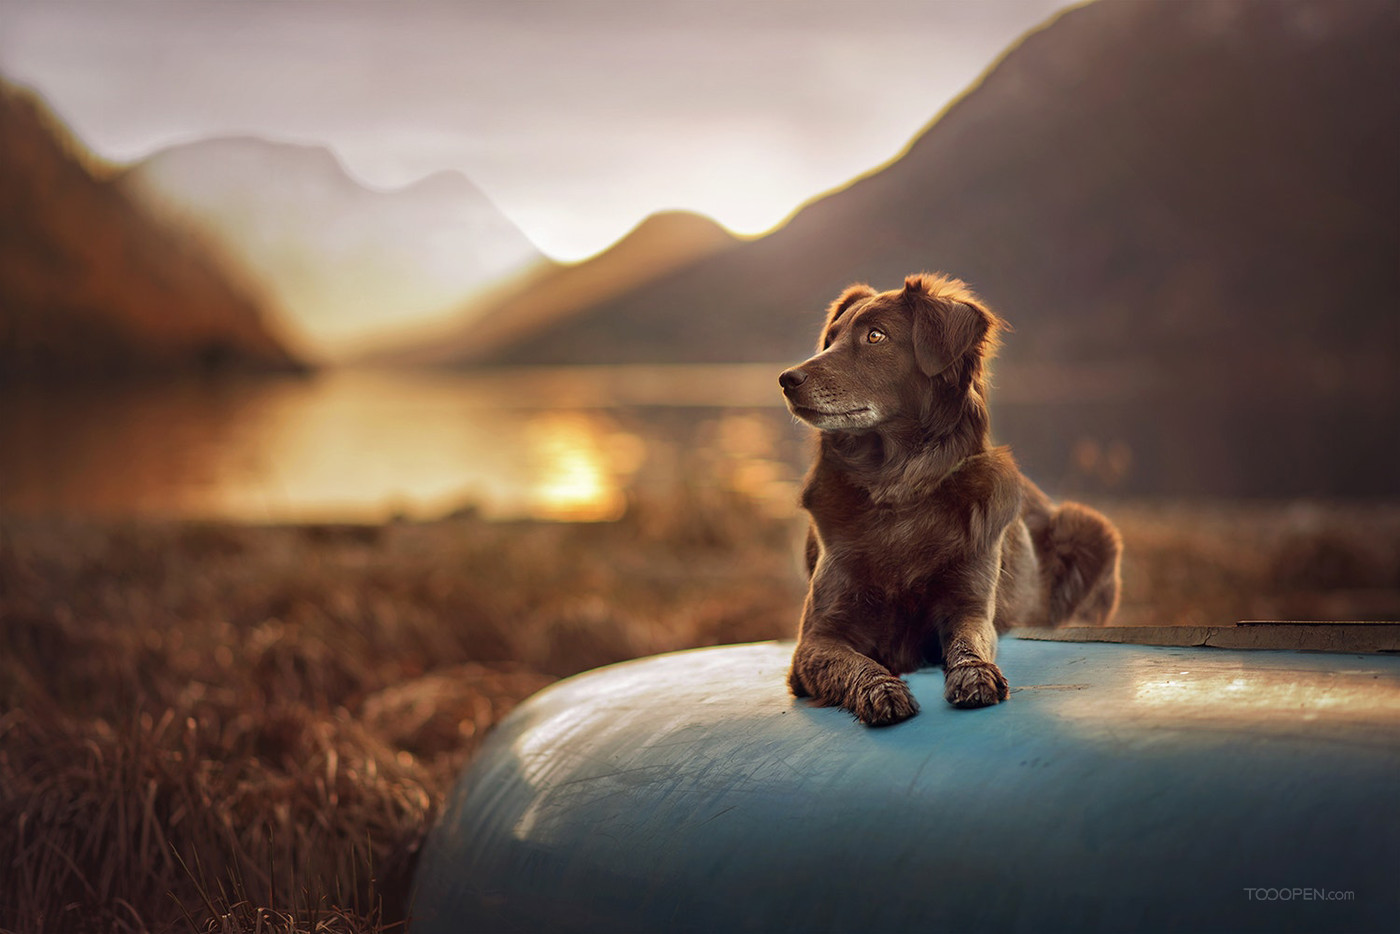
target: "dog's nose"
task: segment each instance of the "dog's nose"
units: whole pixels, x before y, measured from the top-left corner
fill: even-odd
[[[781,373],[779,377],[780,386],[785,390],[796,388],[806,381],[808,373],[800,368],[791,368]]]

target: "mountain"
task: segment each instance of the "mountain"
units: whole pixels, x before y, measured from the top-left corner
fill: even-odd
[[[57,378],[71,380],[228,368],[287,370],[301,367],[265,322],[257,301],[202,249],[143,210],[104,177],[103,168],[33,94],[0,78],[0,379]]]
[[[739,242],[715,221],[698,214],[677,211],[652,214],[609,249],[585,261],[567,265],[547,263],[532,268],[471,303],[455,321],[389,350],[375,353],[367,362],[405,366],[466,366],[488,360],[505,348],[531,340],[561,325],[582,309],[615,299],[629,291],[678,269],[732,248]]]
[[[1400,60],[1391,54],[1400,14],[1394,4],[1146,0],[1132,3],[1096,3],[1071,10],[1011,50],[983,81],[930,126],[896,163],[808,206],[779,231],[593,308],[529,346],[502,348],[497,363],[787,360],[811,347],[825,303],[853,279],[892,288],[910,271],[936,267],[968,279],[1018,327],[1005,355],[1078,360],[1121,354],[1128,339],[1152,342],[1154,352],[1195,359],[1203,337],[1239,341],[1267,323],[1272,341],[1282,329],[1311,352],[1311,330],[1327,330],[1325,309],[1354,301],[1343,339],[1362,348],[1394,335],[1400,193],[1397,97],[1379,89],[1395,86]],[[742,344],[728,339],[740,323],[747,334]]]
[[[407,187],[388,192],[372,191],[352,179],[328,149],[250,138],[218,138],[167,148],[130,167],[120,181],[128,192],[195,229],[261,284],[282,308],[294,328],[312,344],[333,355],[370,336],[422,323],[459,306],[466,298],[509,275],[543,260],[542,253],[474,186],[458,172],[439,172]]]
[[[852,280],[889,288],[920,269],[946,270],[967,280],[1014,325],[997,371],[1011,398],[1062,395],[1099,372],[1103,399],[1134,393],[1157,428],[1129,427],[1138,475],[1149,489],[1180,492],[1258,493],[1397,492],[1400,413],[1400,98],[1385,89],[1400,86],[1400,7],[1388,2],[1301,0],[1140,1],[1075,7],[1024,39],[924,131],[897,161],[806,207],[778,231],[583,311],[546,334],[501,348],[489,361],[500,364],[800,360],[811,351],[824,305]]]

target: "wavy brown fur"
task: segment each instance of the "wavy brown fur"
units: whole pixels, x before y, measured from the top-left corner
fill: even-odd
[[[1078,503],[1057,507],[1018,470],[1008,449],[990,446],[986,366],[1006,325],[959,280],[940,275],[908,276],[902,289],[879,293],[865,284],[850,287],[829,307],[817,355],[779,377],[789,405],[796,416],[821,430],[819,451],[803,491],[803,505],[813,517],[806,548],[810,583],[790,679],[794,692],[847,708],[871,726],[897,722],[918,709],[899,675],[932,662],[945,666],[945,698],[956,706],[986,706],[1007,698],[1007,683],[993,662],[997,632],[1016,624],[1060,624],[1078,613],[1104,623],[1118,601],[1118,533],[1105,518]]]

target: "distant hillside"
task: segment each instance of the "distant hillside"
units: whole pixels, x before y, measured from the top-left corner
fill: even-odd
[[[1017,327],[1003,352],[998,381],[1009,386],[1034,369],[1047,381],[1016,388],[1016,396],[1054,395],[1063,374],[1105,368],[1124,373],[1165,424],[1159,442],[1139,438],[1138,470],[1152,472],[1143,456],[1190,457],[1160,489],[1221,492],[1400,491],[1395,420],[1400,413],[1400,157],[1400,6],[1385,2],[1143,0],[1076,7],[1028,37],[923,133],[897,162],[804,209],[784,229],[587,310],[543,336],[502,348],[490,362],[506,364],[798,360],[810,351],[824,304],[851,280],[890,288],[915,269],[947,270],[968,280]],[[1234,440],[1201,454],[1199,409],[1242,411],[1246,403],[1263,407]],[[1164,450],[1195,437],[1195,454]],[[1248,436],[1258,452],[1236,450]]]
[[[650,216],[605,252],[572,266],[546,262],[511,280],[467,306],[458,320],[398,348],[376,353],[370,361],[396,365],[463,366],[488,360],[505,348],[535,338],[561,325],[582,310],[613,299],[668,273],[734,247],[739,242],[711,219],[687,212],[667,212]]]
[[[132,204],[120,190],[92,173],[93,159],[35,96],[0,79],[0,379],[53,378],[82,379],[216,368],[290,369],[299,366],[265,324],[259,306],[200,249]]]
[[[531,363],[789,359],[812,346],[822,306],[846,283],[861,278],[887,288],[915,269],[945,269],[971,281],[1018,327],[1005,357],[1095,359],[1151,342],[1153,353],[1196,360],[1207,336],[1217,353],[1246,338],[1291,342],[1313,355],[1315,337],[1357,348],[1392,345],[1400,287],[1400,144],[1397,96],[1381,89],[1399,86],[1400,9],[1393,4],[1144,0],[1079,7],[1028,38],[886,169],[807,207],[784,229],[591,310],[543,339],[503,350],[498,361]],[[1343,302],[1351,315],[1343,329],[1326,327]],[[740,323],[746,340],[730,339]]]
[[[268,289],[295,328],[314,344],[334,352],[367,335],[408,327],[442,315],[501,279],[544,260],[542,254],[473,184],[456,172],[441,172],[397,191],[375,192],[354,181],[328,149],[247,138],[210,139],[164,150],[133,166],[121,179],[123,187],[146,202],[189,223]]]

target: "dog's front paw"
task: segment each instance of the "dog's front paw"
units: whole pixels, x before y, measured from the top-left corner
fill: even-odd
[[[918,712],[919,707],[905,682],[896,677],[885,676],[858,687],[855,693],[853,711],[860,720],[870,726],[883,726],[897,723],[911,717]]]
[[[961,708],[975,708],[993,705],[1009,698],[1009,684],[997,666],[991,662],[969,661],[945,670],[945,698],[951,705]]]

